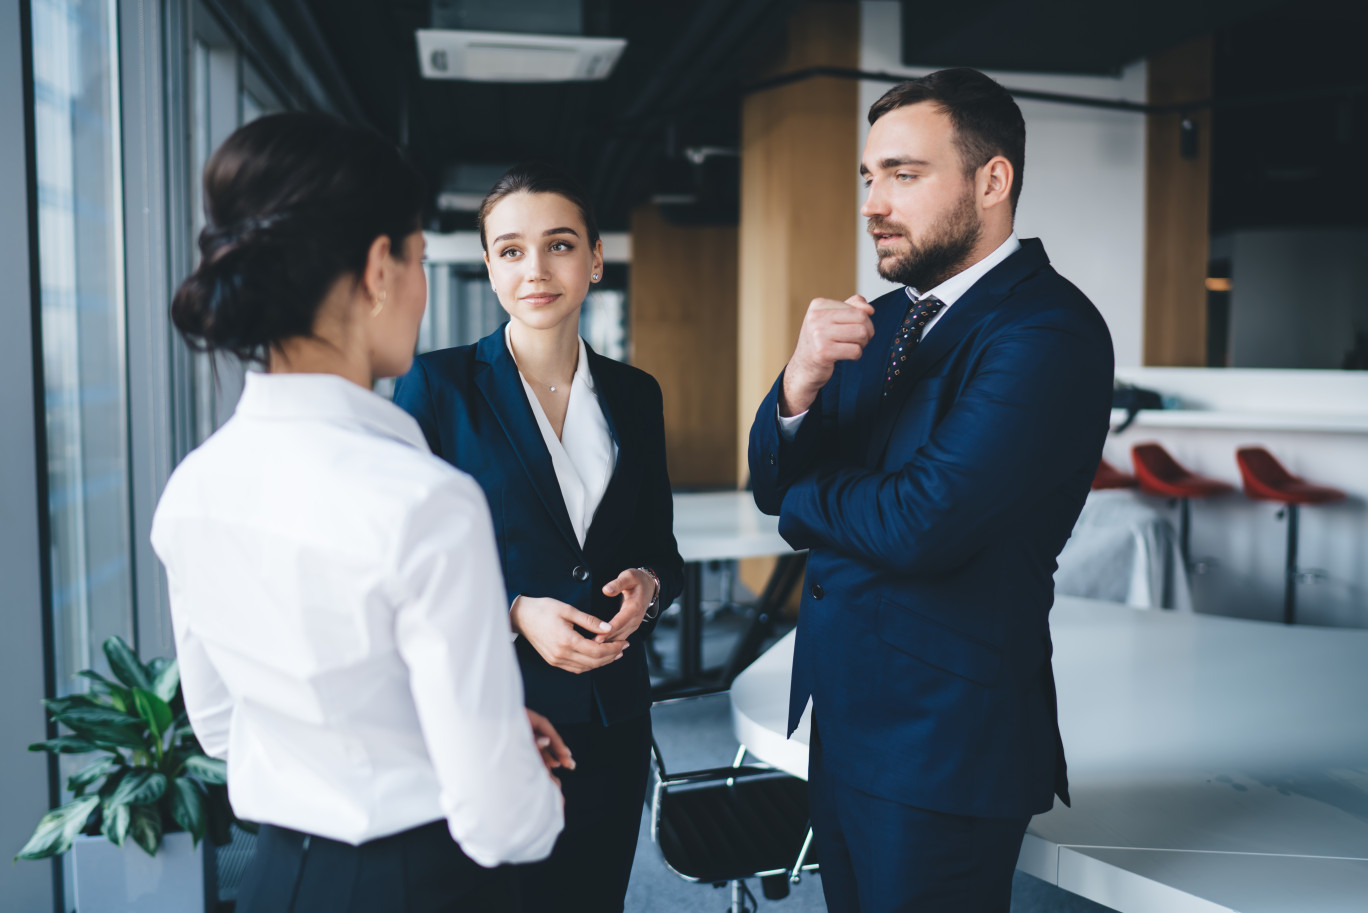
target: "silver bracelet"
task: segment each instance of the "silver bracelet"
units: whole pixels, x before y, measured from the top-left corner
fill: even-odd
[[[634,568],[649,575],[655,584],[655,592],[651,601],[647,607],[643,619],[646,620],[653,620],[658,613],[659,608],[660,586],[659,578],[652,568],[646,567]]]

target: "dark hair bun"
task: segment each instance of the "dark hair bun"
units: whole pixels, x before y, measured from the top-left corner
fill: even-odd
[[[374,239],[388,235],[399,257],[406,237],[420,227],[423,193],[421,179],[394,146],[378,134],[317,114],[291,113],[263,117],[239,129],[212,155],[204,173],[206,227],[199,236],[200,264],[178,289],[171,304],[171,320],[194,349],[232,353],[243,360],[264,362],[270,350],[288,339],[310,335],[319,306],[340,277],[361,274]]]

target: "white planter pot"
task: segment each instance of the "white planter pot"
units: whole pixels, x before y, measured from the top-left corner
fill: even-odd
[[[122,849],[104,838],[81,835],[75,839],[69,857],[75,885],[75,913],[197,913],[204,910],[206,894],[204,856],[205,842],[194,848],[189,833],[179,832],[165,835],[156,856],[149,856],[129,838]]]

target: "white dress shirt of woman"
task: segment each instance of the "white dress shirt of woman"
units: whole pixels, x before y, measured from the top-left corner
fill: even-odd
[[[151,540],[167,571],[176,646],[190,722],[206,752],[227,759],[229,795],[237,815],[264,825],[238,900],[238,911],[515,910],[511,869],[489,867],[544,858],[563,826],[562,800],[548,767],[574,763],[545,720],[528,715],[508,629],[490,514],[478,484],[431,454],[414,419],[370,390],[374,378],[402,374],[409,366],[427,296],[420,231],[421,183],[392,146],[377,135],[316,115],[286,114],[255,121],[230,137],[207,165],[202,263],[176,294],[172,318],[194,348],[232,353],[269,369],[250,373],[234,416],[175,469],[155,513]]]
[[[566,828],[547,862],[518,867],[523,909],[621,910],[638,835],[650,757],[650,685],[641,641],[682,586],[682,564],[672,532],[672,499],[666,470],[661,391],[649,374],[595,354],[577,334],[582,301],[603,270],[601,242],[583,192],[569,177],[545,165],[521,165],[504,175],[486,199],[479,220],[490,280],[510,320],[475,345],[422,354],[396,388],[395,402],[415,416],[433,451],[478,480],[491,504],[507,590],[509,616],[530,708],[547,715],[573,751],[578,767],[561,775],[566,802]]]

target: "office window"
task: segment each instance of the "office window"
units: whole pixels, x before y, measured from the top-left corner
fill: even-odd
[[[40,282],[52,598],[57,689],[62,693],[80,689],[78,670],[104,664],[100,645],[112,633],[132,640],[133,626],[127,395],[125,363],[120,111],[115,0],[32,0],[32,14]]]

